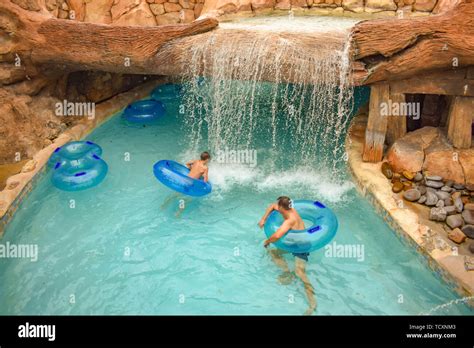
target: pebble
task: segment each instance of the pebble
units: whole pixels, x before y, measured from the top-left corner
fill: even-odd
[[[457,213],[456,207],[453,205],[448,205],[450,206],[445,206],[444,208],[446,211],[448,215],[453,215]]]
[[[447,192],[449,192],[447,193],[452,192],[453,189],[451,187],[447,186],[443,186],[442,188],[441,186],[441,191]]]
[[[463,233],[468,237],[472,239],[474,239],[474,225],[465,225],[462,229]]]
[[[426,201],[427,197],[424,195],[422,195],[417,202],[417,203],[422,204],[424,204]]]
[[[447,214],[445,209],[441,207],[439,208],[431,208],[430,212],[430,216],[429,218],[430,220],[442,222],[446,220]]]
[[[402,191],[404,186],[401,182],[395,182],[392,187],[392,191],[395,193],[398,193]]]
[[[417,187],[418,191],[421,191],[419,192],[423,195],[425,195],[427,191],[427,188],[424,186],[421,185]]]
[[[442,182],[438,181],[427,180],[425,183],[426,186],[434,188],[440,188],[445,185]]]
[[[436,204],[436,207],[444,207],[444,201],[443,200],[439,200]]]
[[[389,179],[391,179],[393,176],[393,171],[389,163],[385,162],[382,165],[381,170],[384,175]]]
[[[454,200],[454,206],[455,206],[458,213],[462,213],[464,206],[464,205],[461,198],[456,198],[458,199]]]
[[[427,191],[426,195],[427,199],[425,203],[428,206],[435,206],[438,201],[438,197],[433,192]]]
[[[413,180],[416,182],[418,182],[422,180],[423,179],[423,175],[419,172],[417,172],[414,177]]]
[[[456,198],[460,198],[461,197],[461,193],[459,192],[453,192],[451,196],[454,201]]]
[[[414,174],[411,172],[407,171],[403,171],[402,173],[405,178],[409,180],[413,180],[414,178]]]
[[[466,239],[466,235],[458,228],[456,228],[449,232],[448,233],[448,238],[458,244],[459,244],[463,243]]]
[[[450,198],[444,200],[445,206],[452,206],[454,203],[452,199]]]
[[[474,184],[467,184],[465,188],[469,191],[472,191],[470,192],[474,191]]]
[[[405,191],[403,195],[404,198],[409,201],[412,202],[419,200],[421,196],[421,193],[416,189],[410,189],[406,191]]]
[[[457,190],[461,190],[465,189],[465,186],[461,184],[454,184],[453,187]]]
[[[474,224],[474,210],[470,210],[466,209],[462,212],[462,216],[466,224]]]
[[[451,215],[447,217],[446,221],[447,225],[453,229],[459,227],[463,225],[463,219],[460,213],[455,215]]]
[[[442,181],[442,177],[440,176],[434,175],[430,175],[425,177],[427,179],[425,180],[436,181]]]
[[[435,192],[435,193],[439,199],[443,200],[451,198],[451,195],[449,193],[441,191],[439,191]]]

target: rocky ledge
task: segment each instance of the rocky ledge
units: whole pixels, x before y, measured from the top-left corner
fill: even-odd
[[[474,185],[457,183],[452,180],[447,180],[440,176],[431,174],[428,172],[416,172],[404,171],[401,173],[394,172],[392,167],[388,162],[384,162],[381,167],[381,171],[391,181],[393,193],[401,193],[403,199],[407,201],[425,205],[430,208],[429,219],[433,221],[445,223],[445,228],[448,232],[447,237],[457,244],[461,244],[465,242],[467,238],[474,239]],[[474,242],[470,246],[470,250],[474,255]]]
[[[470,229],[472,218],[472,198],[471,183],[459,183],[423,169],[412,171],[405,170],[401,172],[385,163],[382,174],[382,163],[371,163],[363,162],[362,157],[364,142],[364,137],[367,124],[367,113],[362,111],[353,120],[346,141],[349,168],[360,191],[372,204],[399,237],[416,250],[427,260],[426,265],[430,268],[449,284],[462,297],[474,295],[474,259],[472,252],[474,241],[467,235],[471,233]],[[441,222],[430,219],[431,208],[445,208],[454,206],[454,212],[450,215],[446,211],[446,220]],[[423,196],[430,196],[432,206],[417,203]],[[454,241],[464,239],[454,237],[460,230],[466,237],[464,242],[460,245]],[[395,182],[399,182],[403,187],[400,192],[394,193],[393,188]],[[449,224],[459,227],[450,228],[447,222],[449,216],[455,216],[449,219]],[[388,169],[392,175],[391,180],[387,179]],[[474,307],[473,302],[468,303]]]

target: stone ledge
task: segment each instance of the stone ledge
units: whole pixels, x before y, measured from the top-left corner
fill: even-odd
[[[378,212],[401,239],[420,253],[426,261],[428,266],[462,297],[474,296],[474,273],[466,271],[464,267],[464,256],[454,254],[449,243],[425,224],[418,214],[411,210],[409,206],[392,191],[390,183],[381,172],[381,163],[367,163],[362,161],[363,142],[367,118],[367,114],[360,114],[353,119],[346,140],[346,149],[348,156],[348,166],[353,176],[357,187],[364,197],[368,199]],[[474,308],[474,300],[467,303]]]
[[[131,90],[115,96],[97,105],[95,116],[93,120],[84,119],[83,123],[78,124],[66,130],[55,139],[53,143],[37,152],[33,157],[34,167],[29,171],[16,174],[8,178],[6,186],[4,190],[0,192],[0,237],[2,236],[6,226],[12,218],[19,205],[31,190],[34,184],[46,170],[46,164],[50,156],[56,148],[72,140],[79,140],[85,137],[96,128],[108,120],[127,105],[135,100],[144,98],[149,95],[151,91],[156,85],[166,82],[165,78],[145,83]],[[11,189],[7,188],[11,185]]]

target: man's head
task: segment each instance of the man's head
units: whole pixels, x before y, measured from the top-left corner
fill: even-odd
[[[292,201],[289,197],[285,196],[281,196],[277,198],[277,201],[279,210],[283,210],[287,211],[291,209],[292,209]]]
[[[202,152],[200,156],[200,159],[206,163],[208,163],[211,158],[210,154],[208,153],[210,152],[204,151],[206,152]]]

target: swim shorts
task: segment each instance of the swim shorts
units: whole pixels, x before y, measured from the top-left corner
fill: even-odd
[[[309,253],[293,253],[293,256],[297,257],[305,261],[309,261],[308,260]]]

